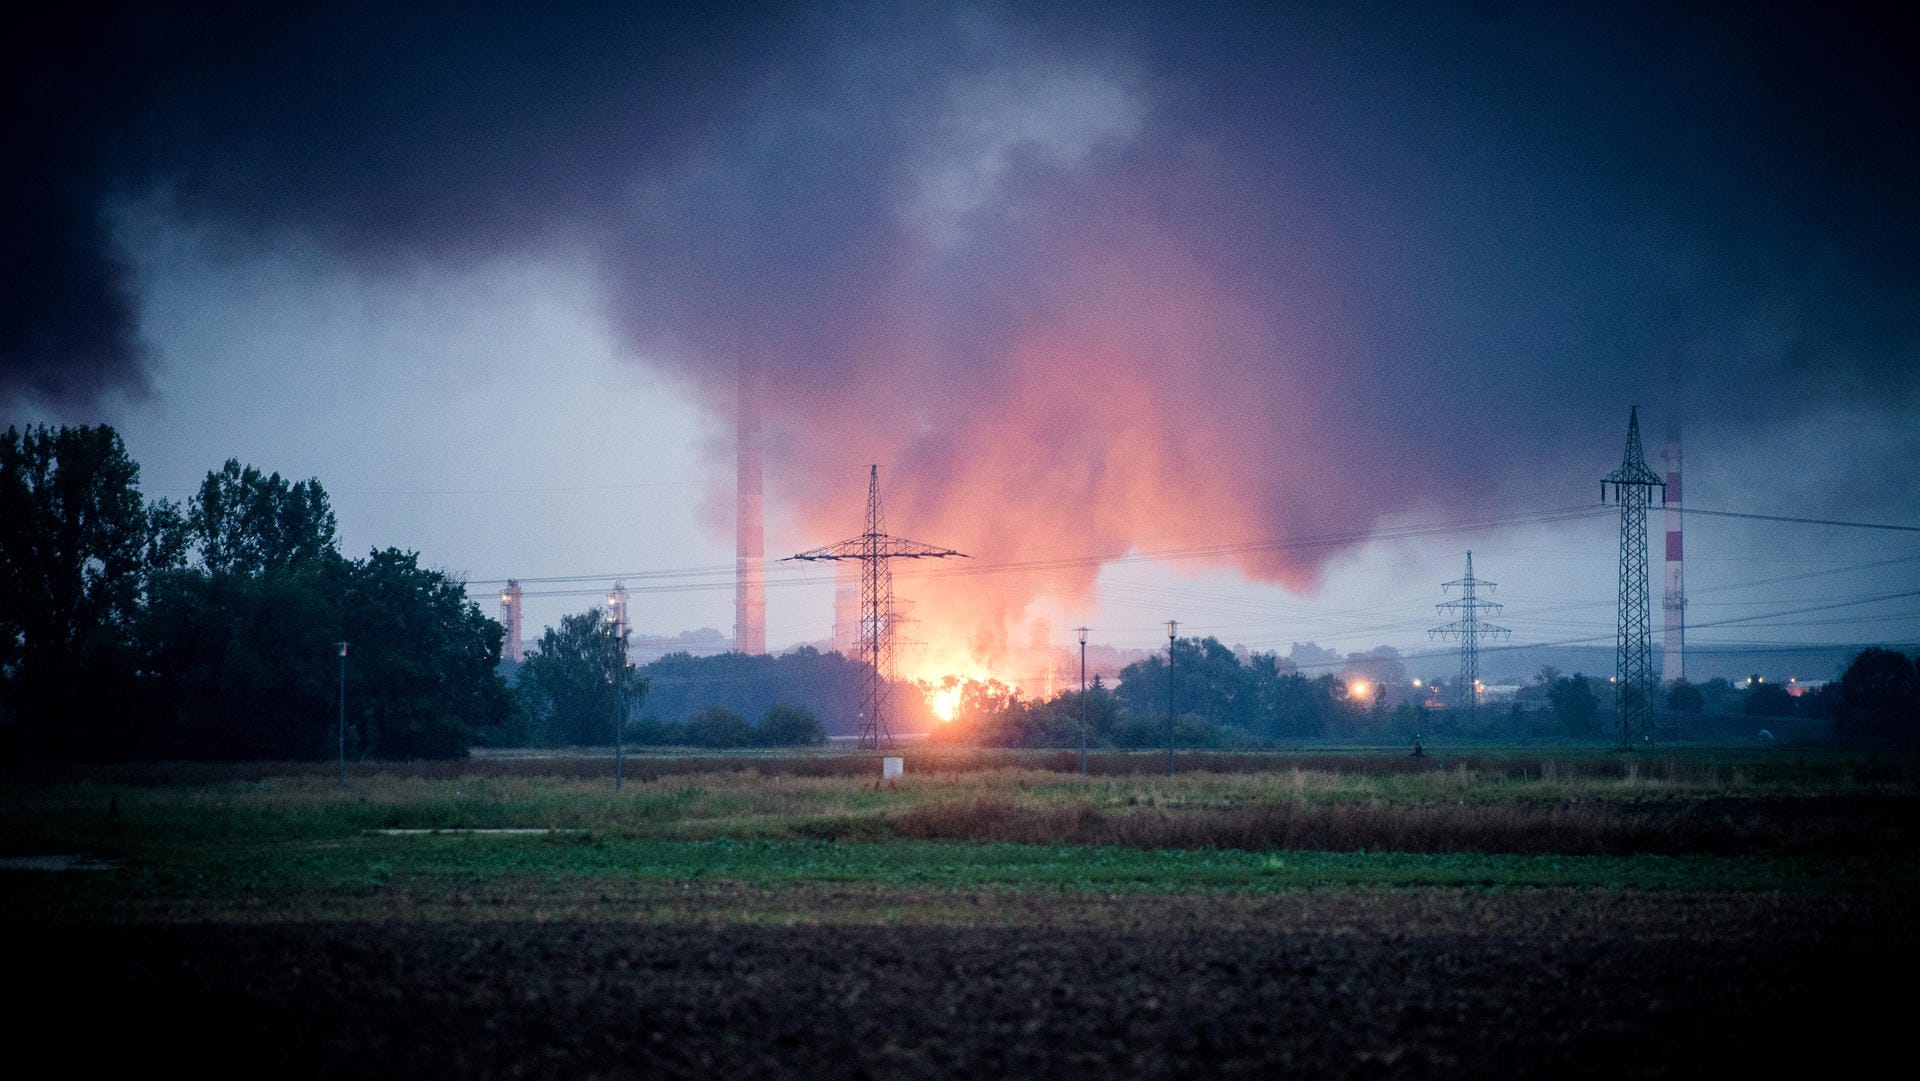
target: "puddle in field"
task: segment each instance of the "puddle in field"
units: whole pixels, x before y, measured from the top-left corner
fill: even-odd
[[[12,870],[50,872],[73,871],[103,871],[115,869],[116,864],[80,854],[49,854],[41,855],[0,858],[0,870]]]

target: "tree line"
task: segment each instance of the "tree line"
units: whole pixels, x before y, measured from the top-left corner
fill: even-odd
[[[474,745],[609,745],[618,723],[633,741],[714,746],[787,746],[825,741],[813,707],[851,718],[861,683],[855,666],[837,654],[715,659],[671,655],[642,670],[628,665],[597,610],[570,616],[546,632],[509,687],[500,666],[505,629],[470,600],[462,581],[421,565],[417,553],[384,547],[357,559],[343,555],[331,502],[319,479],[293,481],[232,459],[210,473],[184,504],[142,495],[138,466],[110,426],[33,427],[0,436],[0,756],[49,758],[314,759],[337,752],[343,700],[345,754],[360,760],[464,756]],[[652,684],[670,715],[638,714]],[[718,686],[737,693],[703,701]]]
[[[1157,655],[1127,666],[1112,689],[1097,678],[1089,688],[1030,699],[998,681],[949,681],[959,701],[953,722],[933,729],[935,741],[1002,747],[1075,747],[1082,739],[1083,717],[1088,745],[1099,748],[1153,748],[1172,742],[1181,748],[1216,749],[1277,746],[1306,741],[1408,744],[1417,739],[1523,742],[1550,740],[1607,741],[1618,739],[1610,681],[1545,668],[1510,701],[1474,709],[1430,708],[1403,675],[1383,681],[1378,674],[1398,667],[1390,656],[1357,656],[1351,661],[1372,664],[1364,680],[1335,675],[1304,676],[1276,654],[1253,652],[1244,659],[1212,637],[1175,640],[1171,660]],[[1920,660],[1893,650],[1872,647],[1855,656],[1842,678],[1800,696],[1756,679],[1741,688],[1719,679],[1696,686],[1680,680],[1666,689],[1663,728],[1667,736],[1752,736],[1760,726],[1786,718],[1831,719],[1835,737],[1856,742],[1909,744],[1920,741]]]
[[[294,482],[229,459],[182,505],[141,495],[138,466],[110,427],[38,427],[0,436],[0,755],[80,758],[319,758],[333,752],[344,677],[347,753],[357,758],[460,757],[472,746],[607,745],[617,729],[634,743],[729,747],[802,745],[857,731],[867,673],[857,661],[805,647],[780,656],[672,654],[634,668],[596,610],[568,616],[545,634],[508,683],[499,670],[504,629],[468,598],[463,582],[420,564],[418,554],[385,547],[358,559],[343,556],[330,500],[317,478]],[[895,684],[890,719],[897,731],[931,730],[936,740],[1008,747],[1077,746],[1083,718],[1093,747],[1162,747],[1170,715],[1177,746],[1226,748],[1315,740],[1370,742],[1434,739],[1610,739],[1611,689],[1606,681],[1546,669],[1505,708],[1430,710],[1407,694],[1403,670],[1391,655],[1350,657],[1373,681],[1360,693],[1339,675],[1305,676],[1276,654],[1255,652],[1243,659],[1213,638],[1186,638],[1159,654],[1125,667],[1117,682],[1031,699],[994,680],[959,683],[955,720],[935,725],[921,685]],[[1771,684],[1677,683],[1665,690],[1666,716],[1830,717],[1844,739],[1912,743],[1920,732],[1920,661],[1894,650],[1866,649],[1839,680],[1798,698]]]
[[[144,498],[138,488],[139,469],[111,427],[35,427],[0,436],[0,750],[16,755],[71,757],[312,758],[330,754],[337,743],[341,642],[350,643],[345,666],[346,752],[357,757],[413,758],[463,755],[477,733],[504,724],[514,707],[497,668],[503,631],[466,598],[464,583],[420,565],[417,553],[386,547],[354,560],[341,554],[334,512],[319,480],[291,481],[232,460],[210,473],[186,504]]]
[[[517,710],[509,724],[485,737],[494,746],[601,746],[611,741],[617,725],[626,741],[638,744],[722,748],[796,746],[824,743],[828,733],[811,706],[822,707],[832,716],[853,716],[846,704],[858,702],[859,668],[840,656],[805,648],[778,657],[733,653],[703,658],[675,652],[639,668],[629,664],[601,609],[564,616],[558,628],[549,627],[515,672]]]

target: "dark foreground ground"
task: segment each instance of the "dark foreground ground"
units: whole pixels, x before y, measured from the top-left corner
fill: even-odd
[[[1765,894],[1651,894],[1604,891],[1306,891],[1263,898],[1187,896],[1083,897],[1022,893],[916,895],[892,891],[794,896],[729,888],[704,896],[598,899],[605,918],[413,920],[12,926],[8,982],[35,992],[8,1017],[17,1035],[95,1066],[126,1051],[147,1068],[187,1067],[196,1074],[301,1077],[1213,1077],[1690,1077],[1805,1069],[1853,1072],[1903,1045],[1917,951],[1903,898]]]

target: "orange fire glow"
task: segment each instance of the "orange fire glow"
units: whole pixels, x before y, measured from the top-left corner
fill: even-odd
[[[1310,393],[1325,371],[1288,337],[1286,314],[1235,292],[1179,234],[1135,207],[1126,226],[1033,238],[1057,255],[1049,302],[999,340],[986,359],[957,352],[920,319],[910,297],[873,297],[869,319],[825,394],[813,374],[770,364],[772,438],[799,482],[778,495],[809,544],[857,534],[862,520],[864,463],[878,462],[887,533],[966,552],[972,559],[896,561],[893,583],[912,623],[903,634],[924,643],[898,651],[898,676],[939,685],[950,675],[985,672],[1030,697],[1077,685],[1077,644],[1062,629],[1098,619],[1097,581],[1102,564],[1134,552],[1219,546],[1217,553],[1182,566],[1231,566],[1248,578],[1306,591],[1318,582],[1326,552],[1300,552],[1246,540],[1362,530],[1374,520],[1368,495],[1307,469],[1342,418]],[[929,703],[944,717],[958,701]]]

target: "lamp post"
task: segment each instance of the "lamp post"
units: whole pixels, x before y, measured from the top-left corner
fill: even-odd
[[[1178,621],[1168,620],[1167,625],[1169,639],[1168,678],[1168,720],[1167,725],[1168,775],[1173,777],[1175,770],[1174,744],[1174,650]]]
[[[624,688],[626,671],[625,638],[622,622],[614,612],[615,597],[609,597],[610,609],[608,622],[613,667],[609,674],[609,681],[613,691],[613,720],[616,754],[616,792],[621,792],[623,784],[623,730]]]
[[[338,765],[337,782],[339,787],[344,788],[345,698],[345,666],[350,644],[345,641],[335,643],[338,650],[339,664],[339,689],[338,700],[339,710],[338,733]]]
[[[1076,629],[1080,646],[1081,664],[1081,744],[1080,771],[1084,777],[1087,773],[1087,751],[1088,739],[1086,673],[1086,648],[1089,630],[1085,625]]]

